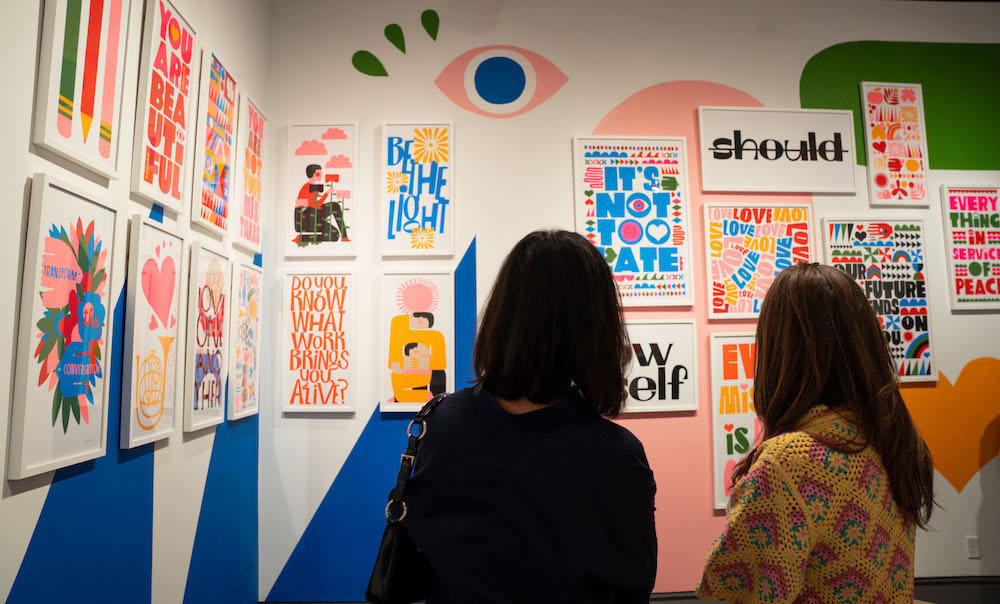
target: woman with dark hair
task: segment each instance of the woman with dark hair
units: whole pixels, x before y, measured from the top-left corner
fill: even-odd
[[[726,528],[711,549],[697,593],[701,599],[747,602],[799,603],[858,602],[887,604],[912,601],[915,530],[927,525],[934,505],[932,459],[900,396],[894,363],[874,312],[859,286],[844,271],[817,264],[798,264],[779,273],[763,302],[757,328],[754,406],[763,424],[762,442],[735,467]]]
[[[606,419],[621,414],[625,398],[624,374],[631,356],[616,285],[604,257],[583,236],[565,231],[536,231],[523,238],[506,257],[481,317],[473,355],[477,384],[445,399],[429,417],[407,493],[408,514],[401,524],[428,561],[431,573],[428,603],[648,603],[655,573],[654,481],[641,444],[628,430]]]

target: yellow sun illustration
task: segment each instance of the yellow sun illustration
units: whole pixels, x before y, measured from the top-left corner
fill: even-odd
[[[401,187],[408,187],[409,183],[409,175],[399,171],[387,172],[387,193],[399,193]]]
[[[431,226],[426,228],[415,228],[411,233],[411,240],[410,244],[412,249],[431,249],[434,245],[434,230]]]
[[[421,128],[414,131],[413,155],[416,162],[425,164],[434,162],[443,163],[448,162],[449,150],[449,142],[448,128]]]

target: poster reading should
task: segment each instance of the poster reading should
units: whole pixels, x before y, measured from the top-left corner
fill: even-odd
[[[927,182],[928,158],[922,89],[919,84],[880,83],[861,82],[861,92],[866,146],[869,202],[873,206],[894,206],[925,207],[929,205]]]
[[[762,426],[756,414],[753,402],[756,353],[755,337],[753,333],[717,333],[710,336],[712,407],[713,474],[715,509],[725,509],[731,490],[731,476],[736,463],[755,446],[762,433]]]
[[[577,231],[594,244],[611,267],[624,306],[691,306],[694,300],[691,271],[688,185],[685,138],[580,138],[574,139],[574,209]]]
[[[705,204],[705,233],[708,276],[709,318],[754,318],[759,314],[761,305],[772,282],[781,271],[794,263],[812,261],[812,209],[805,205],[745,205],[719,205]]]
[[[998,205],[999,187],[956,187],[942,186],[942,205],[945,242],[947,251],[952,310],[1000,310],[1000,209]]]
[[[925,262],[924,229],[921,221],[825,220],[823,229],[829,263],[850,275],[864,291],[874,310],[889,346],[891,355],[897,365],[899,380],[903,382],[922,381],[937,381],[938,373],[931,345]]]
[[[628,395],[625,412],[693,411],[698,409],[696,360],[697,356],[695,322],[689,320],[679,321],[630,321],[626,323],[632,350],[632,359],[626,379],[626,388]]]
[[[355,407],[355,383],[353,366],[355,277],[350,273],[294,273],[283,276],[283,334],[282,411],[335,412],[353,411]]]

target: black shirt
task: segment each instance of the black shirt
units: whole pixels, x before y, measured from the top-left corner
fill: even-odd
[[[654,528],[654,479],[640,442],[626,429],[587,410],[578,391],[545,408],[519,415],[508,413],[488,391],[479,387],[462,390],[444,400],[429,416],[407,495],[408,516],[402,523],[430,564],[432,576],[428,604],[466,603],[648,603],[656,568],[656,540]]]

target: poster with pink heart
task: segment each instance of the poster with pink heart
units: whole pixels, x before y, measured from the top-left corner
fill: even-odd
[[[869,200],[870,207],[929,207],[928,172],[929,164],[926,137],[926,125],[921,84],[914,84],[862,82],[860,86],[867,161]]]
[[[756,415],[753,404],[755,355],[756,351],[754,333],[715,333],[710,336],[710,345],[714,500],[716,509],[725,509],[731,492],[731,476],[736,463],[757,444],[762,433],[762,426]]]
[[[128,377],[122,388],[121,448],[131,448],[167,437],[174,432],[178,389],[178,353],[183,350],[179,323],[184,240],[164,227],[136,215],[132,219],[129,243],[129,267],[127,293],[124,375]]]
[[[690,306],[694,304],[689,221],[691,202],[688,192],[686,142],[684,137],[661,138],[611,137],[576,137],[573,142],[575,229],[595,246],[611,268],[625,307],[659,307]]]

